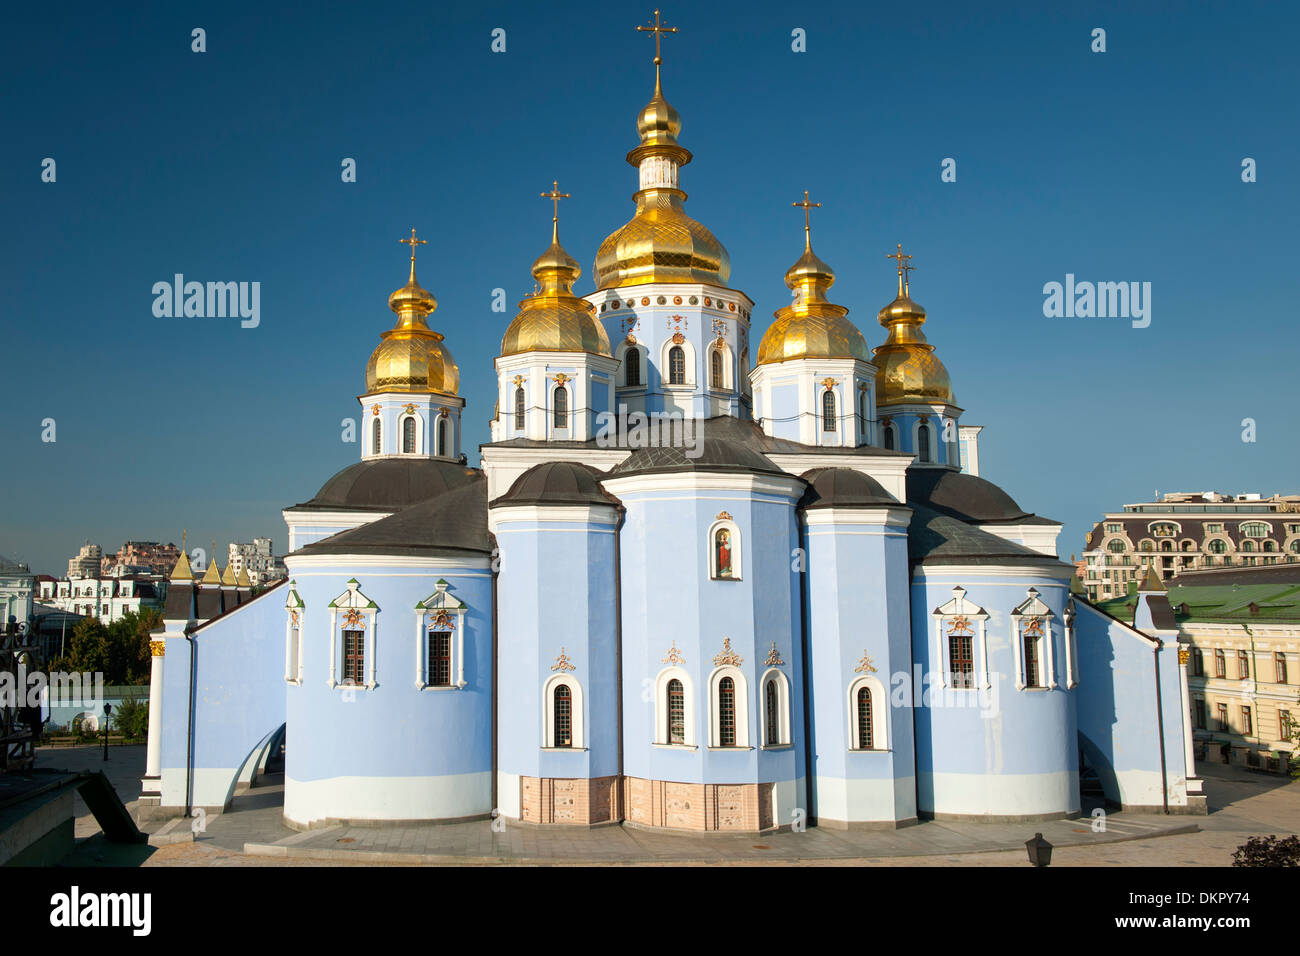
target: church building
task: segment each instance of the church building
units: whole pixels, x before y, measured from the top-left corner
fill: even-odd
[[[1088,786],[1128,809],[1204,811],[1191,759],[1186,684],[1175,632],[1134,628],[1089,605],[1056,552],[1060,523],[1027,511],[977,471],[976,439],[910,290],[910,257],[897,246],[873,347],[834,295],[835,272],[812,248],[810,194],[803,193],[803,242],[791,235],[788,302],[752,343],[754,299],[729,284],[731,264],[722,241],[688,214],[681,118],[662,92],[657,13],[654,94],[635,119],[635,212],[595,250],[592,291],[574,292],[583,270],[560,242],[558,183],[544,196],[554,204],[549,243],[531,266],[537,286],[503,332],[494,370],[498,397],[479,468],[465,465],[460,369],[434,318],[437,299],[416,280],[417,236],[411,231],[409,279],[387,301],[396,317],[365,366],[360,457],[286,510],[289,580],[255,596],[212,566],[200,581],[183,559],[169,582],[164,629],[157,634],[145,799],[161,813],[218,812],[284,748],[284,822],[300,829],[340,822],[463,821],[503,817],[509,825],[559,826],[615,824],[686,831],[764,831],[803,825],[892,829],[926,819],[1035,820],[1075,816]],[[1149,620],[1164,621],[1164,592],[1142,592]]]

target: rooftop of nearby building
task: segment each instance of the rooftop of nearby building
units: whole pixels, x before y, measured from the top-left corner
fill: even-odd
[[[1167,595],[1178,623],[1300,623],[1300,565],[1270,565],[1261,567],[1212,569],[1184,573],[1167,582]],[[1138,595],[1134,592],[1120,597],[1095,603],[1098,608],[1125,622],[1132,622]]]

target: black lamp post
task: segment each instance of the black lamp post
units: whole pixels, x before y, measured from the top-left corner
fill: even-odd
[[[106,702],[104,706],[105,718],[104,743],[103,760],[108,761],[108,746],[109,724],[109,717],[112,712],[112,705]]]
[[[1036,833],[1034,838],[1026,841],[1026,845],[1029,861],[1033,865],[1037,867],[1047,867],[1050,863],[1053,846],[1042,837],[1042,833]]]

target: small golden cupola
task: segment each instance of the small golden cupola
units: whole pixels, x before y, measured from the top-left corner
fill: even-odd
[[[551,192],[540,195],[554,201],[552,243],[533,264],[532,271],[539,290],[519,303],[520,310],[503,335],[500,355],[505,356],[536,351],[583,352],[604,356],[611,356],[610,344],[606,331],[596,318],[591,305],[573,294],[572,287],[581,274],[581,267],[561,246],[558,236],[558,202],[570,195],[559,193],[556,181]]]
[[[458,368],[440,333],[429,328],[425,318],[437,309],[437,299],[417,282],[415,267],[415,247],[427,241],[417,239],[413,228],[410,239],[398,240],[411,246],[409,281],[389,296],[388,305],[399,316],[396,325],[382,334],[382,341],[372,354],[366,368],[366,393],[387,392],[436,393],[453,396],[457,394],[459,377]]]
[[[911,256],[903,254],[899,243],[897,253],[887,255],[898,260],[898,290],[896,299],[878,312],[878,322],[888,330],[888,337],[882,345],[875,348],[873,360],[877,367],[876,391],[878,407],[911,403],[934,404],[956,404],[947,370],[934,353],[934,346],[928,343],[921,327],[926,321],[926,311],[911,299],[908,273],[916,267],[910,265]]]
[[[638,31],[654,33],[656,45],[654,93],[649,103],[638,113],[637,126],[640,144],[627,154],[627,161],[639,170],[639,189],[634,197],[638,206],[632,219],[605,239],[597,251],[594,273],[598,290],[660,282],[679,283],[706,283],[725,287],[730,275],[730,259],[725,247],[708,229],[683,211],[687,194],[679,188],[679,168],[691,162],[692,154],[677,141],[682,125],[679,113],[666,101],[661,87],[661,36],[678,30],[661,24],[656,10],[654,24],[637,27]]]
[[[775,312],[775,320],[765,333],[759,345],[756,364],[760,366],[797,359],[853,359],[870,362],[869,349],[862,333],[845,317],[849,310],[828,300],[826,294],[835,281],[834,271],[812,251],[810,233],[810,211],[822,204],[809,202],[809,194],[805,190],[803,201],[791,204],[805,211],[805,246],[803,254],[785,274],[785,283],[794,295],[792,303]]]

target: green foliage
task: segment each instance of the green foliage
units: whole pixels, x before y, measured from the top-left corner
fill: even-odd
[[[112,726],[125,736],[129,738],[138,738],[147,736],[148,728],[148,702],[135,697],[125,697],[111,715]]]
[[[148,684],[151,671],[150,632],[162,626],[161,614],[156,609],[142,608],[140,612],[127,612],[118,620],[107,626],[96,617],[85,618],[74,625],[65,656],[49,663],[51,670],[93,673],[103,673],[105,683],[110,685]]]
[[[1253,837],[1233,853],[1233,867],[1293,867],[1300,866],[1300,837],[1293,835],[1281,840],[1275,834],[1267,837]]]

